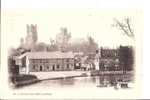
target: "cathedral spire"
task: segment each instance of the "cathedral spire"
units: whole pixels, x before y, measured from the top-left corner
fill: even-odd
[[[27,34],[25,43],[26,43],[27,48],[32,49],[36,43],[38,38],[37,33],[37,25],[35,24],[36,25],[31,24],[31,25],[28,24],[26,25],[27,29]]]

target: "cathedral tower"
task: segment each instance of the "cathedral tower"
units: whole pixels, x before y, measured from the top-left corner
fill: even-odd
[[[29,25],[27,23],[26,28],[27,26],[27,30],[26,43],[26,47],[31,50],[32,50],[32,49],[35,45],[38,39],[37,32],[37,25],[35,24],[34,26],[33,24]]]

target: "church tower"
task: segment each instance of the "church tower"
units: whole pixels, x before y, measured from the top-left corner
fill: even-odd
[[[33,24],[29,25],[27,23],[26,28],[27,26],[27,31],[26,42],[26,46],[28,50],[29,48],[32,52],[32,50],[34,47],[38,39],[37,32],[37,25],[35,24],[34,26]]]

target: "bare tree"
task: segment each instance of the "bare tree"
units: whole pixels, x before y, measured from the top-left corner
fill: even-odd
[[[114,25],[113,23],[113,27],[117,27],[118,29],[123,31],[123,35],[124,34],[133,39],[134,39],[135,35],[134,36],[134,31],[131,27],[131,23],[129,22],[131,22],[129,18],[125,18],[123,21],[123,22],[118,21],[120,20],[114,19],[115,23]]]
[[[39,44],[38,42],[34,48],[34,51],[47,51],[47,44],[43,42],[39,42]]]
[[[58,47],[55,40],[51,38],[50,39],[50,46],[48,43],[48,51],[58,51]]]

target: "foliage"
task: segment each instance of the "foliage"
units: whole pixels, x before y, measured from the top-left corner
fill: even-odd
[[[69,48],[67,49],[74,52],[83,52],[84,54],[95,53],[98,48],[98,45],[95,41],[90,35],[89,37],[88,35],[87,40],[82,40],[84,41],[80,42],[71,43]]]
[[[33,52],[34,51],[38,51],[36,52],[43,51],[47,51],[47,44],[46,44],[42,42],[38,43],[35,45]]]

